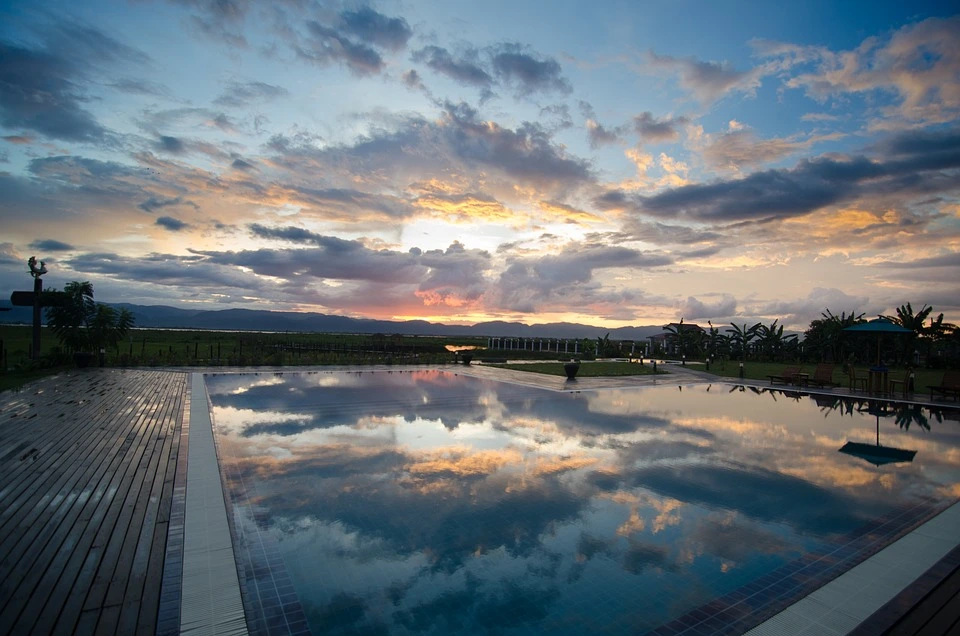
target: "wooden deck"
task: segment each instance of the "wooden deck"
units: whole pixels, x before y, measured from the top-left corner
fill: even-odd
[[[170,372],[88,369],[31,383],[24,391],[0,393],[0,633],[154,633],[156,626],[168,528],[187,389],[187,374]]]

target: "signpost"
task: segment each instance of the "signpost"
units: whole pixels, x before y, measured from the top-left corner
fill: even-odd
[[[11,295],[11,303],[15,306],[33,306],[32,354],[32,358],[36,360],[40,358],[40,345],[41,311],[43,307],[55,306],[61,304],[64,300],[62,292],[43,292],[41,275],[47,273],[45,263],[41,261],[38,268],[35,256],[28,260],[31,275],[34,279],[34,291],[14,291]]]

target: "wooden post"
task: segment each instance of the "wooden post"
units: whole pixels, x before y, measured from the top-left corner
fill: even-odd
[[[40,359],[41,309],[42,280],[39,276],[34,279],[34,294],[33,317],[33,332],[32,336],[33,348],[33,359],[38,360]]]

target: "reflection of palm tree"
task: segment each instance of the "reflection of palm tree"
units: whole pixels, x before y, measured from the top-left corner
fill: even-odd
[[[923,413],[922,407],[918,405],[900,405],[897,410],[895,417],[899,427],[904,430],[909,430],[910,425],[915,422],[923,429],[928,431],[931,430],[928,418]]]

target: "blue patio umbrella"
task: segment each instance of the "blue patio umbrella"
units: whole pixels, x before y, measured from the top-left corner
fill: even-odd
[[[888,409],[889,404],[878,402],[869,402],[867,412],[876,416],[876,444],[847,441],[839,452],[861,458],[879,467],[885,464],[912,461],[918,451],[880,445],[879,421],[881,416],[887,417],[896,414]]]
[[[913,331],[895,323],[888,319],[879,316],[879,318],[845,328],[844,331],[853,332],[868,332],[877,334],[877,366],[880,365],[881,358],[880,354],[881,348],[881,338],[884,333],[902,334],[909,333],[913,333]]]

